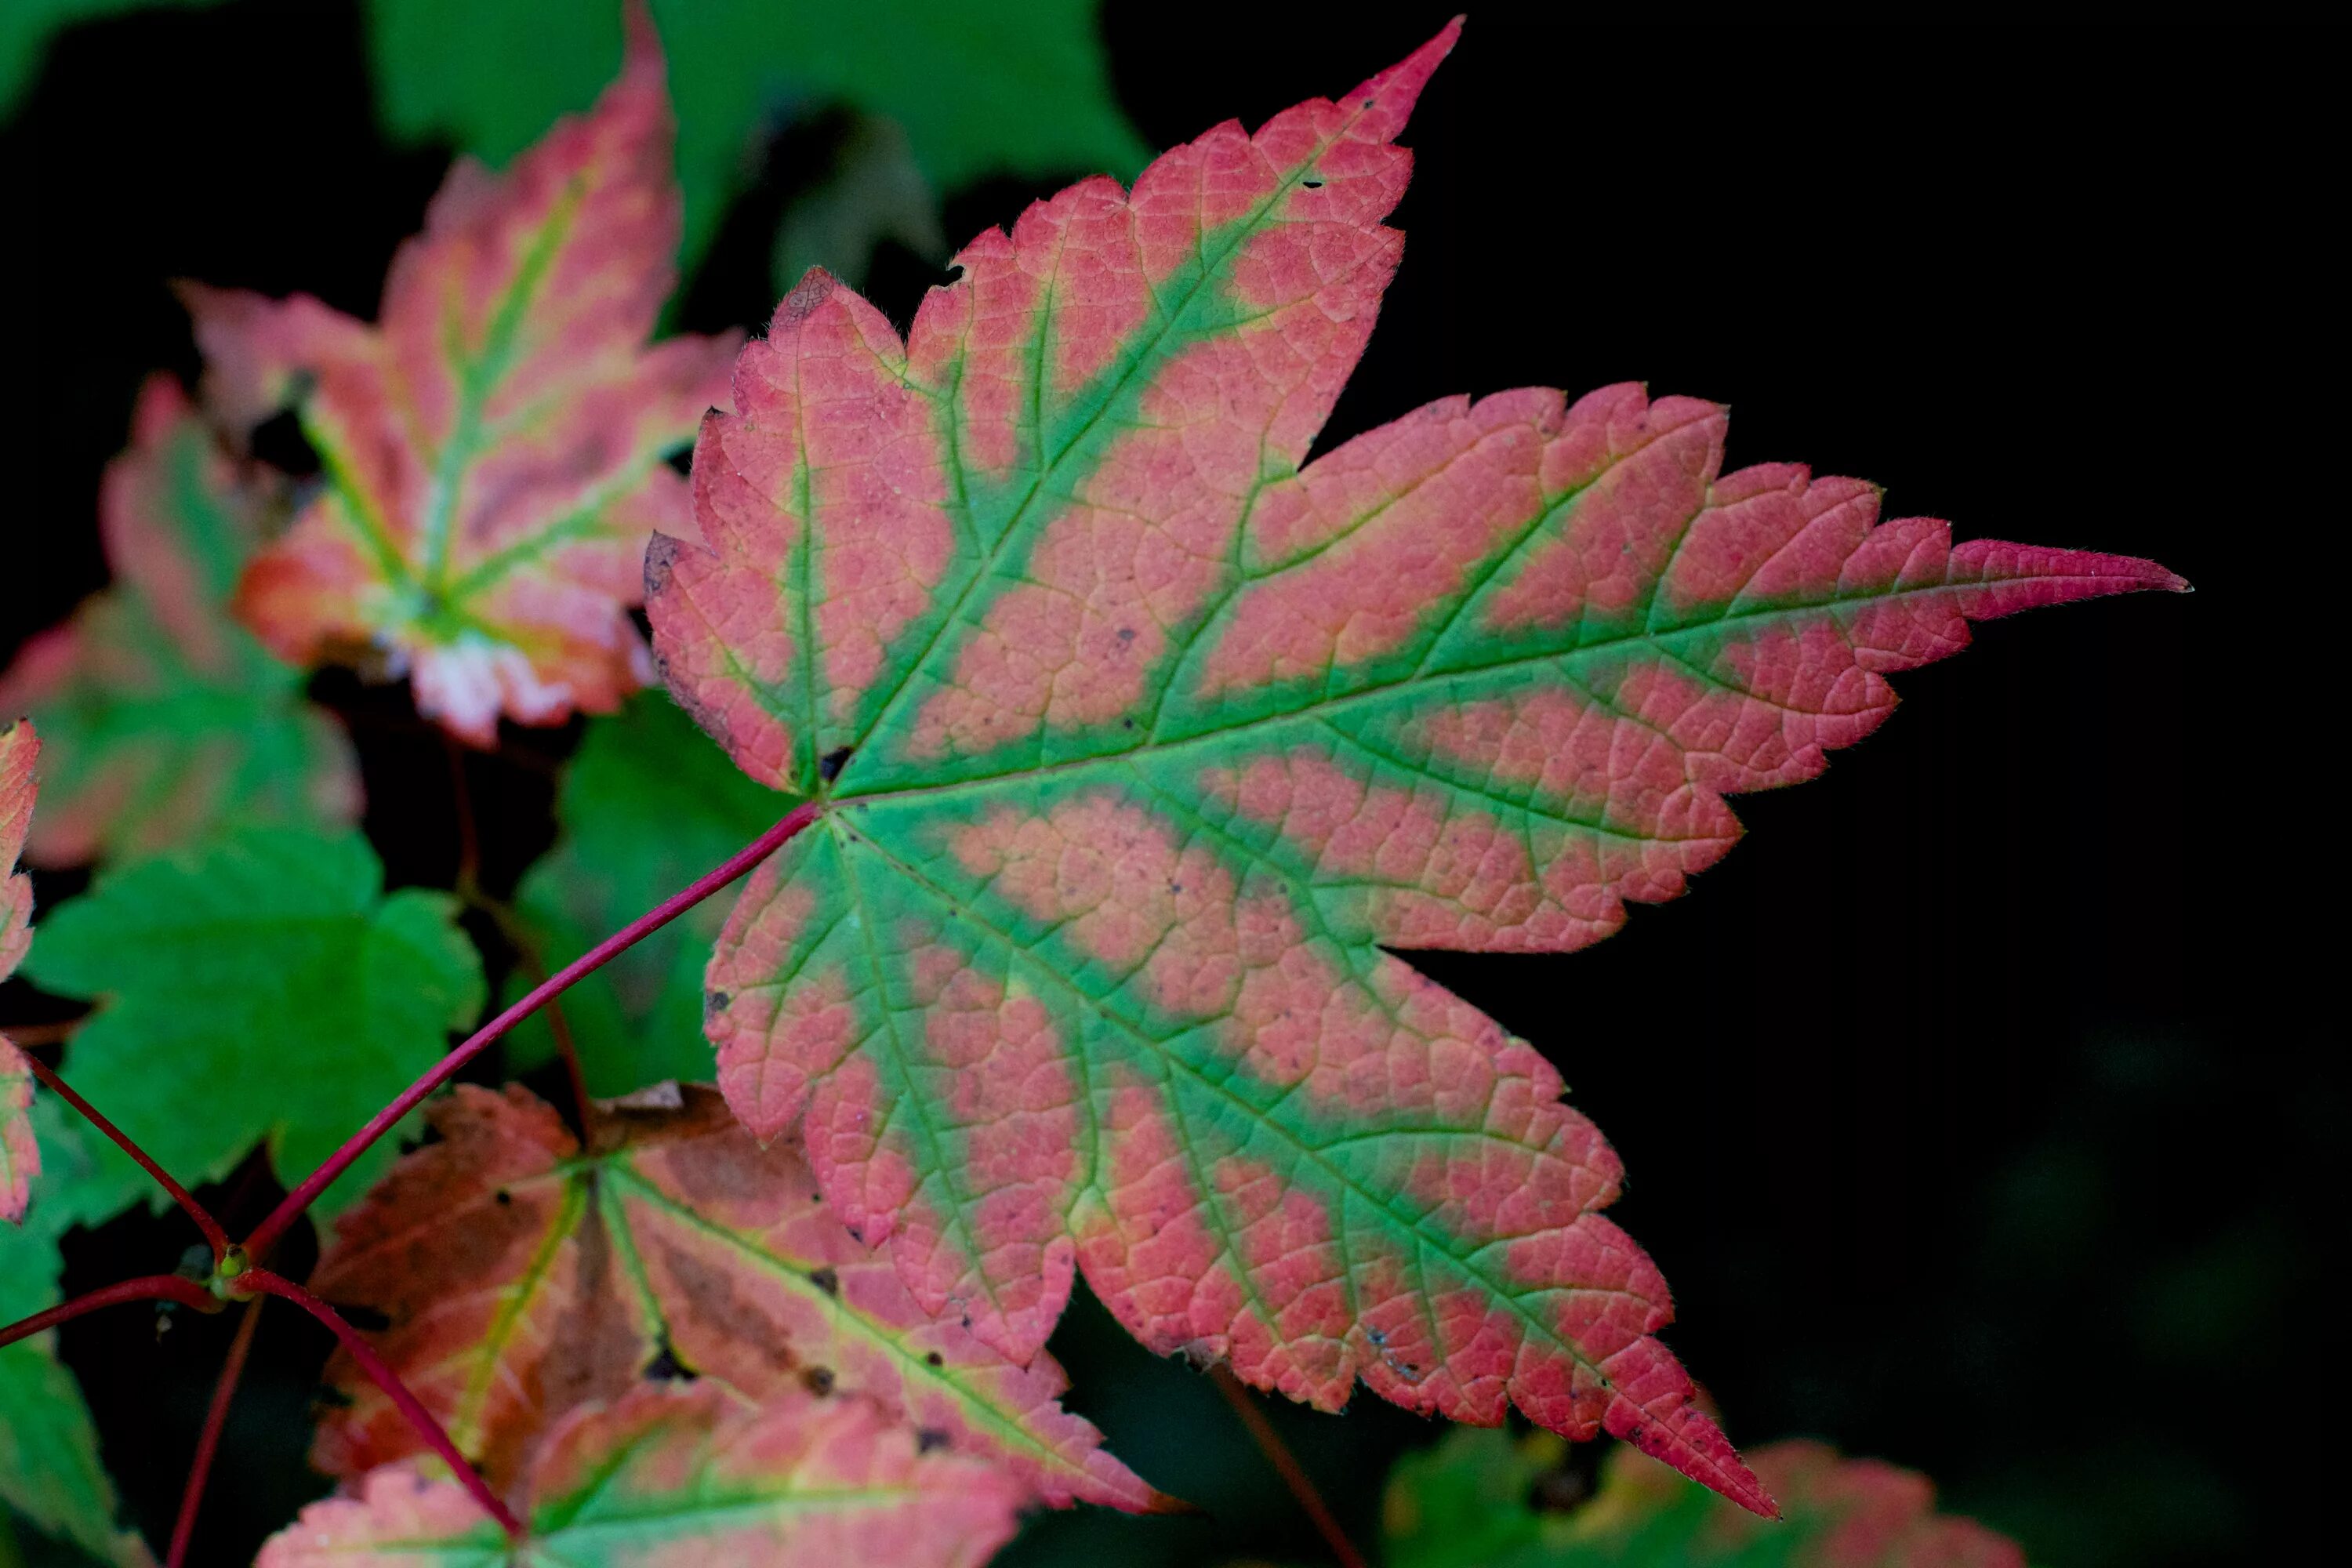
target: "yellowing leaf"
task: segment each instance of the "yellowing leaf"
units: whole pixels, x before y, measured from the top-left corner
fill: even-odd
[[[279,301],[191,287],[186,292],[209,363],[207,395],[224,418],[246,426],[290,404],[324,463],[324,483],[288,532],[247,570],[238,611],[274,650],[301,665],[345,658],[412,677],[420,710],[467,740],[487,745],[501,714],[528,724],[557,723],[576,709],[608,712],[646,679],[645,652],[627,613],[642,597],[640,557],[656,527],[688,527],[686,485],[663,461],[724,392],[729,340],[684,337],[646,346],[673,279],[679,203],[669,163],[672,130],[658,48],[640,15],[625,69],[589,116],[562,122],[503,174],[461,162],[433,205],[425,232],[394,258],[378,326],[367,326],[302,295]]]
[[[968,1456],[922,1450],[914,1432],[892,1423],[871,1403],[789,1392],[752,1407],[712,1384],[688,1388],[640,1387],[612,1405],[582,1408],[560,1423],[533,1458],[514,1497],[531,1533],[511,1546],[461,1486],[403,1465],[369,1472],[350,1495],[313,1504],[264,1546],[256,1568],[737,1568],[767,1563],[855,1568],[977,1568],[1012,1534],[1022,1491],[1001,1469]]]
[[[807,1168],[782,1144],[761,1150],[708,1088],[669,1086],[602,1107],[584,1153],[551,1110],[517,1085],[501,1093],[463,1085],[428,1113],[439,1139],[406,1155],[376,1190],[341,1218],[311,1283],[326,1298],[383,1316],[374,1344],[496,1488],[509,1483],[548,1425],[577,1404],[616,1398],[648,1377],[715,1379],[757,1402],[785,1389],[868,1398],[936,1446],[991,1457],[1043,1500],[1152,1510],[1165,1501],[1100,1447],[1100,1434],[1055,1403],[1065,1380],[1049,1357],[1024,1369],[919,1309],[895,1274],[820,1206]],[[313,1459],[328,1473],[348,1477],[418,1451],[415,1431],[347,1357],[338,1356],[327,1376],[351,1402],[322,1421]]]

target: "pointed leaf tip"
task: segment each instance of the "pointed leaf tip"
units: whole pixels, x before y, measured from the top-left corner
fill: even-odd
[[[1343,103],[1365,114],[1364,130],[1378,140],[1391,140],[1403,129],[1429,79],[1458,42],[1465,18],[1458,14],[1426,43],[1402,60],[1365,79]]]

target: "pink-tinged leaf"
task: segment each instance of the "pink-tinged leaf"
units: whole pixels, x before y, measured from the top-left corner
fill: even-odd
[[[231,822],[338,824],[357,819],[362,803],[358,771],[349,742],[333,720],[304,700],[302,673],[276,659],[228,612],[237,578],[262,538],[257,506],[175,381],[159,374],[140,391],[129,449],[109,466],[101,489],[100,524],[113,585],[82,605],[70,621],[31,638],[0,679],[0,715],[28,711],[41,722],[47,745],[45,807],[25,850],[28,860],[51,867],[163,851],[204,837]]]
[[[1544,388],[1436,403],[1298,466],[1362,351],[1402,242],[1384,224],[1410,170],[1394,140],[1454,29],[1338,101],[1309,100],[1250,134],[1229,123],[1155,162],[1132,190],[1087,180],[964,249],[960,279],[927,297],[905,342],[854,292],[812,272],[736,365],[735,412],[705,422],[693,468],[699,539],[660,536],[646,557],[655,649],[673,692],[754,780],[827,800],[823,818],[752,877],[706,976],[721,1089],[761,1138],[798,1131],[830,1204],[866,1242],[885,1240],[917,1300],[1022,1361],[1045,1343],[1077,1273],[1152,1350],[1228,1358],[1249,1383],[1337,1408],[1359,1379],[1410,1409],[1491,1425],[1512,1405],[1562,1434],[1617,1433],[1754,1510],[1770,1507],[1657,1338],[1672,1305],[1651,1259],[1601,1214],[1620,1190],[1620,1163],[1543,1058],[1382,948],[1567,951],[1617,928],[1626,902],[1668,899],[1738,836],[1724,794],[1802,779],[1888,711],[1887,674],[1960,647],[1969,617],[2179,581],[2142,561],[1949,540],[1943,523],[1876,521],[1876,490],[1784,465],[1721,474],[1722,410],[1618,386],[1574,401]]]
[[[1782,1504],[1780,1520],[1756,1519],[1628,1447],[1611,1455],[1599,1492],[1569,1512],[1538,1510],[1529,1501],[1566,1454],[1549,1433],[1517,1440],[1504,1432],[1456,1432],[1433,1448],[1401,1460],[1383,1495],[1384,1557],[1390,1568],[1740,1568],[1769,1563],[1792,1568],[2025,1568],[2018,1545],[1972,1521],[1936,1512],[1933,1487],[1924,1476],[1878,1461],[1844,1458],[1824,1444],[1784,1440],[1752,1453],[1754,1470]]]
[[[640,1386],[613,1405],[577,1409],[551,1430],[511,1496],[530,1533],[512,1547],[457,1483],[404,1464],[368,1472],[351,1493],[314,1504],[263,1546],[256,1568],[486,1568],[500,1563],[593,1568],[728,1568],[766,1563],[892,1568],[977,1568],[1012,1534],[1023,1492],[1000,1468],[968,1456],[923,1450],[917,1436],[868,1402],[789,1391],[756,1406],[707,1383],[684,1389]]]
[[[1018,1367],[961,1329],[922,1312],[887,1261],[876,1258],[820,1205],[807,1168],[783,1145],[761,1149],[709,1088],[669,1086],[602,1108],[585,1154],[552,1110],[518,1085],[501,1093],[463,1085],[429,1112],[440,1140],[407,1154],[365,1201],[343,1216],[311,1282],[329,1300],[383,1314],[376,1347],[497,1488],[514,1479],[549,1424],[576,1405],[617,1398],[647,1378],[699,1376],[761,1402],[787,1388],[868,1399],[939,1447],[988,1457],[1039,1500],[1153,1510],[1168,1502],[1102,1448],[1097,1430],[1057,1404],[1066,1379],[1049,1357]],[[322,1419],[312,1458],[321,1470],[347,1479],[418,1451],[415,1433],[348,1357],[337,1358],[327,1378],[351,1402]]]
[[[431,207],[425,231],[394,257],[376,327],[355,321],[305,296],[279,301],[191,287],[185,291],[210,367],[206,395],[222,418],[245,426],[290,404],[323,461],[325,482],[286,535],[252,563],[238,591],[238,611],[278,653],[302,665],[345,657],[412,678],[420,710],[466,740],[488,744],[500,714],[531,725],[560,722],[576,709],[608,712],[646,679],[645,651],[627,613],[640,599],[643,549],[656,527],[690,528],[687,486],[664,462],[724,392],[734,340],[685,337],[646,346],[673,279],[680,206],[670,167],[673,129],[658,47],[642,9],[635,9],[625,69],[588,116],[564,121],[501,174],[461,162]]]
[[[0,731],[0,981],[13,973],[30,946],[33,892],[30,878],[16,869],[29,832],[37,788],[35,771],[41,743],[31,723],[15,721]],[[40,1152],[30,1122],[34,1078],[17,1046],[0,1034],[0,1218],[21,1223],[30,1197],[31,1184],[40,1171]]]

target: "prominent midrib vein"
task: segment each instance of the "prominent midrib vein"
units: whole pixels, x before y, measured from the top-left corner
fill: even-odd
[[[1076,998],[1080,1009],[1109,1025],[1174,1071],[1234,1106],[1255,1124],[1270,1127],[1342,1192],[1356,1196],[1406,1234],[1435,1245],[1440,1254],[1548,1342],[1556,1344],[1607,1388],[1616,1384],[1557,1326],[1526,1307],[1523,1296],[1548,1296],[1556,1292],[1629,1296],[1631,1291],[1596,1285],[1514,1287],[1498,1280],[1454,1247],[1462,1240],[1399,1211],[1391,1200],[1323,1158],[1323,1150],[1302,1140],[1294,1130],[1271,1120],[1258,1108],[1085,991],[1058,969],[871,839],[861,836],[858,840],[957,920],[971,924],[1053,985]],[[1070,1047],[1083,1054],[1083,1043]]]
[[[962,1406],[981,1416],[982,1426],[1050,1460],[1058,1468],[1080,1472],[1084,1469],[1034,1434],[1013,1420],[953,1374],[954,1369],[935,1367],[876,1326],[877,1331],[860,1336],[898,1363],[903,1372],[945,1386]],[[774,1255],[759,1249],[739,1234],[677,1204],[625,1163],[607,1168],[640,1199],[660,1209],[673,1221],[729,1247],[768,1274],[791,1282],[793,1288],[814,1300],[822,1295],[805,1275]],[[856,1323],[871,1324],[874,1321],[843,1305],[836,1298],[823,1297],[820,1304]]]
[[[458,338],[462,324],[455,318],[444,318],[445,345],[452,365],[459,369],[457,405],[433,478],[428,508],[423,526],[425,551],[422,581],[436,595],[446,588],[449,528],[455,515],[457,494],[481,434],[481,412],[491,387],[505,373],[517,333],[540,285],[566,237],[585,190],[585,176],[574,176],[550,213],[543,226],[499,300],[478,359],[466,357]]]
[[[1143,742],[1129,749],[1034,767],[929,784],[906,784],[835,796],[845,805],[924,795],[941,797],[1044,776],[1134,763],[1192,749],[1217,746],[1250,732],[1364,706],[1421,683],[1452,682],[1593,656],[1635,645],[1660,645],[1749,623],[1815,615],[1830,616],[1848,607],[1875,605],[1915,597],[1957,593],[1974,585],[1946,581],[1887,592],[1741,612],[1656,633],[1636,630],[1564,648],[1542,649],[1427,673],[1412,671],[1342,696],[1305,702],[1298,706],[1169,741]],[[1712,684],[1726,685],[1717,677],[1708,677]]]

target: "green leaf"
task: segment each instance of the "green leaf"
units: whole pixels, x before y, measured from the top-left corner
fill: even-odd
[[[116,1495],[100,1460],[95,1428],[77,1382],[56,1357],[53,1336],[45,1334],[0,1349],[0,1503],[45,1534],[68,1541],[105,1562],[131,1562],[140,1548],[115,1524]],[[0,1226],[0,1322],[12,1322],[59,1302],[58,1237],[77,1224],[98,1223],[145,1193],[145,1178],[48,1094],[35,1099],[29,1115],[44,1152],[46,1171],[21,1226]]]
[[[591,720],[556,801],[563,833],[553,849],[525,876],[516,900],[551,966],[567,961],[740,848],[782,815],[776,795],[751,781],[662,693],[640,694],[617,716]],[[667,1079],[690,1079],[709,1074],[709,1052],[701,1032],[702,969],[725,916],[720,901],[709,900],[649,937],[564,994],[561,1003],[593,1092],[611,1096]],[[543,1016],[536,1016],[509,1037],[510,1062],[520,1068],[547,1058],[552,1042]]]
[[[1935,1512],[1933,1486],[1922,1476],[1879,1461],[1845,1458],[1825,1445],[1800,1440],[1778,1442],[1748,1455],[1753,1468],[1784,1510],[1780,1521],[1757,1517],[1626,1446],[1611,1454],[1599,1491],[1572,1511],[1538,1507],[1538,1500],[1560,1493],[1565,1444],[1546,1432],[1519,1439],[1502,1430],[1460,1430],[1433,1448],[1400,1460],[1383,1498],[1384,1562],[1394,1568],[2025,1568],[2017,1545],[1970,1521]]]
[[[361,786],[350,743],[334,721],[305,700],[303,673],[272,657],[226,609],[239,574],[260,541],[260,518],[175,380],[158,374],[141,390],[130,448],[109,466],[101,490],[100,530],[114,584],[85,603],[69,621],[33,638],[0,678],[0,715],[31,714],[44,735],[43,798],[26,848],[33,863],[55,866],[165,849],[217,833],[226,823],[347,822],[360,815]]]
[[[281,1175],[297,1176],[314,1166],[446,1049],[448,1033],[471,1024],[486,994],[478,954],[455,923],[456,901],[444,893],[408,889],[384,895],[381,863],[360,834],[243,830],[208,846],[121,867],[47,917],[27,972],[47,991],[101,1001],[100,1009],[76,1036],[67,1064],[73,1082],[166,1168],[190,1185],[224,1176],[257,1141],[266,1141]],[[386,1141],[356,1163],[325,1195],[330,1209],[362,1194],[393,1153]]]
[[[1029,0],[1018,6],[973,5],[967,0],[863,0],[849,5],[814,0],[654,0],[653,12],[669,58],[679,126],[678,167],[686,198],[685,255],[688,268],[710,238],[727,202],[744,183],[770,122],[798,109],[841,102],[904,126],[917,165],[938,189],[995,173],[1036,176],[1096,166],[1133,173],[1146,151],[1115,105],[1094,24],[1095,0]],[[622,50],[620,7],[575,0],[373,0],[369,11],[382,115],[395,136],[446,140],[495,163],[520,153],[560,113],[584,108],[614,73]]]

